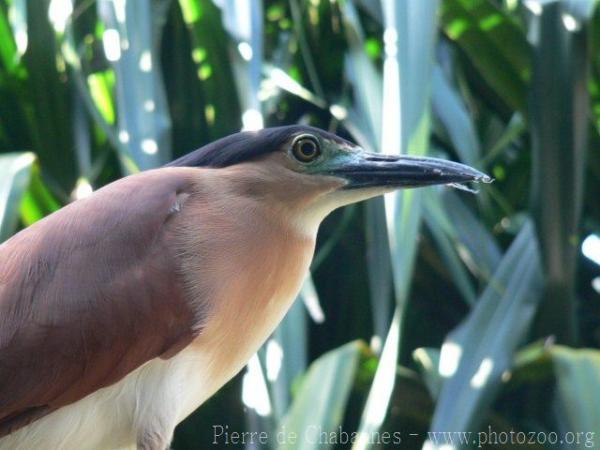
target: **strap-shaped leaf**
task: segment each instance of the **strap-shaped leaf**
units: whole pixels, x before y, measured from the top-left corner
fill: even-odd
[[[160,67],[160,38],[162,31],[162,20],[158,20],[162,11],[161,3],[148,0],[141,0],[134,2],[117,2],[110,0],[100,0],[98,4],[98,12],[106,27],[103,37],[105,53],[115,72],[116,78],[116,100],[118,115],[119,136],[128,154],[120,155],[125,171],[133,171],[137,168],[143,170],[157,167],[171,160],[171,143],[170,139],[171,123]]]
[[[577,331],[574,292],[578,224],[582,206],[585,159],[587,147],[588,111],[587,75],[588,67],[586,52],[585,16],[579,19],[574,15],[572,2],[535,1],[529,3],[530,7],[538,6],[531,18],[531,37],[534,53],[530,114],[533,157],[532,208],[541,249],[547,284],[547,294],[540,316],[541,334],[555,333],[560,343],[574,344],[577,339]],[[577,3],[583,6],[592,2],[582,0]]]
[[[476,164],[480,156],[480,146],[475,127],[465,103],[438,63],[433,69],[432,86],[432,103],[434,113],[442,123],[451,142],[462,162],[472,165]]]
[[[527,222],[503,258],[492,279],[466,320],[448,336],[442,347],[438,369],[441,376],[445,379],[438,401],[431,427],[431,431],[474,431],[480,425],[501,384],[502,373],[511,367],[514,352],[526,335],[540,299],[542,280],[538,247],[532,224]]]
[[[430,81],[434,64],[433,51],[437,33],[436,25],[438,5],[438,0],[408,0],[400,3],[390,0],[383,2],[384,36],[385,49],[380,151],[395,154],[423,155],[427,152],[430,130],[429,102],[431,86]],[[422,194],[414,190],[406,190],[386,196],[385,210],[396,304],[396,309],[384,349],[381,361],[378,367],[359,426],[359,438],[354,446],[354,450],[371,448],[373,441],[363,438],[379,430],[388,407],[395,380],[395,370],[402,333],[403,315],[411,283],[417,247],[417,238],[421,220]]]
[[[600,351],[589,349],[577,350],[561,346],[554,346],[549,350],[553,363],[557,386],[555,400],[557,404],[560,417],[564,419],[566,431],[577,432],[584,432],[588,444],[581,447],[590,448],[589,440],[593,444],[593,439],[600,436],[600,405],[598,401],[600,394]]]
[[[281,423],[278,431],[279,435],[278,450],[285,450],[291,449],[298,450],[326,449],[331,447],[331,442],[319,438],[321,432],[328,433],[335,433],[342,422],[345,412],[346,406],[358,366],[362,344],[358,342],[351,342],[320,357],[310,366],[288,414]]]
[[[20,208],[24,193],[29,187],[31,171],[31,167],[35,160],[35,156],[31,153],[12,153],[0,155],[0,243],[10,237],[16,229],[18,224]]]
[[[488,82],[510,107],[521,111],[525,111],[526,86],[529,70],[529,49],[523,30],[502,10],[489,0],[448,0],[443,2],[441,21],[444,29],[449,38],[455,41],[469,57],[483,78]]]

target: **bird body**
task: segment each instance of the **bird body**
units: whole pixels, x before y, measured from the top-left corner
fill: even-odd
[[[1,448],[35,447],[26,442],[40,434],[47,443],[50,430],[56,430],[56,448],[95,448],[89,437],[89,429],[105,430],[106,436],[99,436],[101,442],[114,437],[119,445],[143,440],[146,427],[152,430],[150,439],[168,441],[175,426],[242,368],[245,363],[276,326],[295,297],[308,268],[314,248],[316,231],[297,228],[292,220],[281,221],[276,202],[259,201],[235,190],[237,182],[228,180],[227,169],[210,169],[164,168],[125,178],[31,227],[31,232],[44,241],[32,242],[26,232],[0,246],[0,256],[11,258],[31,258],[31,262],[20,261],[19,266],[29,265],[32,279],[42,279],[42,270],[35,267],[45,246],[64,248],[64,252],[48,252],[56,258],[44,260],[44,267],[70,271],[69,280],[80,279],[91,292],[106,289],[93,283],[106,278],[78,272],[86,267],[79,258],[78,237],[109,220],[114,228],[104,235],[94,234],[96,245],[116,248],[104,240],[118,238],[124,252],[130,251],[137,234],[145,239],[145,233],[152,233],[153,246],[138,249],[140,260],[176,261],[167,280],[169,293],[151,285],[156,276],[143,272],[149,270],[146,261],[131,269],[133,274],[128,280],[137,279],[141,283],[132,285],[133,297],[127,300],[134,310],[120,317],[137,317],[138,323],[123,324],[115,330],[133,330],[127,337],[109,336],[88,354],[93,360],[85,361],[85,345],[93,333],[102,334],[114,328],[119,312],[103,319],[93,305],[86,323],[75,308],[73,320],[81,321],[81,336],[74,336],[66,349],[55,349],[51,340],[63,327],[63,309],[54,329],[44,332],[35,346],[65,352],[62,359],[80,374],[79,384],[68,388],[67,400],[104,388],[64,409],[63,413],[46,416],[0,441]],[[131,204],[145,201],[145,197],[165,199],[157,205],[164,213],[150,207],[150,224],[129,226]],[[152,354],[148,348],[143,361],[138,352],[133,359],[118,351],[114,344],[120,341],[148,343],[145,333],[152,333],[157,339]],[[173,308],[162,312],[175,326],[156,326],[153,319],[147,318],[143,306],[155,302]],[[97,364],[98,352],[107,352],[115,358],[101,379],[85,376],[87,368]],[[1,311],[20,317],[19,330],[38,327],[33,312],[19,302],[19,311]],[[21,368],[9,367],[13,374],[8,383],[28,390],[31,376],[19,377],[17,369],[29,372],[31,366],[27,364]],[[121,272],[118,255],[110,254],[102,266]],[[3,274],[3,289],[28,283],[14,281],[10,274]],[[126,430],[138,429],[141,436],[121,436],[114,432],[124,425]],[[156,423],[144,425],[144,421],[165,421],[164,437],[156,432]],[[176,309],[192,312],[194,319],[178,320]],[[57,423],[64,416],[70,430],[82,429],[81,437]],[[164,248],[162,242],[168,234],[176,244],[173,248]],[[106,427],[98,426],[98,416],[114,422]],[[133,370],[118,383],[108,387],[122,372]],[[87,426],[78,426],[73,417],[80,421],[91,412]],[[106,412],[86,407],[90,403],[105,405]],[[122,206],[119,211],[103,209],[106,203]],[[57,303],[47,308],[60,308],[66,299],[53,298]],[[163,359],[181,348],[183,342],[187,348],[170,359]],[[71,380],[63,375],[55,381],[62,386]],[[158,405],[145,405],[143,399],[158,399]],[[148,191],[153,185],[161,189],[160,196]],[[40,384],[44,392],[53,392],[52,386]],[[132,235],[123,235],[120,226],[133,231]],[[96,251],[85,254],[89,257],[104,257]],[[107,202],[105,197],[119,198],[119,202]],[[74,217],[82,219],[82,223],[68,223]],[[155,223],[155,215],[163,218],[163,224]],[[73,309],[82,299],[73,297]],[[278,181],[255,177],[265,183]],[[45,427],[49,429],[41,434],[34,431]],[[168,417],[152,417],[151,411]],[[49,408],[63,406],[60,400]],[[40,366],[40,376],[47,377]],[[113,409],[124,414],[110,414]],[[139,326],[139,335],[132,332]],[[140,386],[147,392],[137,392]],[[39,253],[30,253],[36,247]]]
[[[234,376],[273,331],[295,299],[311,264],[319,222],[335,208],[394,189],[388,167],[399,162],[367,155],[365,164],[380,169],[385,166],[384,183],[375,187],[361,166],[349,171],[360,150],[340,138],[309,127],[288,127],[251,134],[236,134],[176,161],[174,165],[133,175],[115,182],[41,220],[0,246],[0,449],[105,449],[135,447],[150,450],[167,449],[176,425]],[[474,180],[483,174],[456,164],[452,181]],[[413,160],[401,164],[404,184],[420,179]],[[446,181],[450,175],[435,167],[427,172],[427,180]],[[337,173],[329,158],[341,158],[344,171]],[[419,160],[418,165],[439,164],[439,160]],[[351,176],[358,189],[349,189]]]

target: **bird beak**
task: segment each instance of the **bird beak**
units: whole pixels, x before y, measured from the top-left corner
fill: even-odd
[[[459,184],[467,182],[480,182],[489,183],[493,181],[490,177],[483,173],[466,165],[450,161],[434,158],[390,155],[361,152],[356,152],[351,160],[347,160],[337,168],[332,168],[330,174],[339,177],[345,178],[348,182],[344,189],[353,189],[373,187],[406,188],[445,184]]]

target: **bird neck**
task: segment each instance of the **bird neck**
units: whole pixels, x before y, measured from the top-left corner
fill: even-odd
[[[204,186],[198,186],[194,193],[188,198],[181,212],[175,232],[177,236],[181,266],[188,296],[202,320],[198,324],[199,334],[192,345],[198,355],[202,355],[203,369],[208,375],[204,379],[214,380],[214,386],[207,387],[207,392],[213,391],[234,375],[274,330],[295,299],[307,274],[314,251],[316,230],[310,235],[301,232],[287,220],[282,220],[279,212],[255,196],[229,195],[225,189],[209,190]]]
[[[308,270],[314,252],[318,223],[312,223],[308,226],[300,226],[294,217],[299,207],[271,197],[262,190],[266,187],[260,183],[241,183],[237,180],[228,179],[224,170],[208,170],[197,177],[190,194],[178,215],[174,228],[182,270],[188,290],[200,309],[212,307],[203,303],[211,302],[218,297],[236,296],[238,292],[247,296],[258,291],[257,300],[264,299],[294,297]],[[238,286],[240,290],[232,291],[233,286]]]
[[[280,155],[263,161],[243,163],[217,171],[223,195],[235,199],[243,199],[264,213],[267,219],[277,223],[278,228],[288,233],[297,234],[303,238],[314,240],[321,222],[336,206],[329,199],[331,193],[335,191],[343,184],[343,180],[331,178],[311,176],[287,169],[281,160],[284,156]]]

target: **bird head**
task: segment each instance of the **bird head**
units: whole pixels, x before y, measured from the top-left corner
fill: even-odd
[[[334,134],[310,126],[294,125],[238,133],[216,141],[173,162],[171,166],[209,167],[223,169],[222,174],[228,178],[228,184],[240,186],[244,190],[267,200],[273,205],[278,203],[295,209],[305,224],[318,225],[327,214],[339,207],[380,195],[402,188],[415,188],[434,185],[453,185],[471,182],[491,182],[491,178],[479,171],[463,164],[436,158],[372,153]]]

